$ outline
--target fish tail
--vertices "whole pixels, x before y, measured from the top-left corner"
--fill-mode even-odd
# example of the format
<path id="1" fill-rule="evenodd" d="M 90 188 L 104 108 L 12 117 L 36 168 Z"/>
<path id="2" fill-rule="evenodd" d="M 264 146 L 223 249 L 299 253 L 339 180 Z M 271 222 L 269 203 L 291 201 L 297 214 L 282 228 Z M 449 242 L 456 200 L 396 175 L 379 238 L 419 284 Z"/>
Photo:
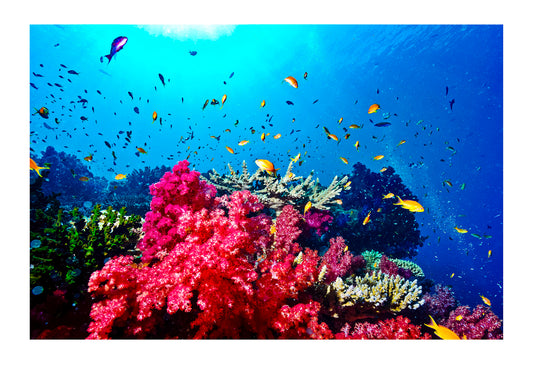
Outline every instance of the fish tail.
<path id="1" fill-rule="evenodd" d="M 109 55 L 105 55 L 105 56 L 108 60 L 108 64 L 109 64 L 112 57 L 112 56 L 110 53 Z"/>
<path id="2" fill-rule="evenodd" d="M 397 195 L 398 201 L 397 203 L 392 203 L 395 205 L 402 205 L 403 203 L 402 199 L 398 196 Z"/>

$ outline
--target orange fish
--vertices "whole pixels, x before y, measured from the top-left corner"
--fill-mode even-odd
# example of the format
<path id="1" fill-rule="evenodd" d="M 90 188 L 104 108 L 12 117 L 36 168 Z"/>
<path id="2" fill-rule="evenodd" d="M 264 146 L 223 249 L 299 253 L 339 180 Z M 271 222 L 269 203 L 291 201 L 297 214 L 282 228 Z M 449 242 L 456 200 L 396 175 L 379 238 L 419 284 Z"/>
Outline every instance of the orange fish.
<path id="1" fill-rule="evenodd" d="M 151 123 L 154 123 L 157 119 L 157 113 L 155 110 L 152 115 L 153 122 Z"/>
<path id="2" fill-rule="evenodd" d="M 400 205 L 405 209 L 409 210 L 411 212 L 424 212 L 424 208 L 418 202 L 411 200 L 403 200 L 398 196 L 397 195 L 398 201 L 397 203 L 392 203 L 395 205 Z"/>
<path id="3" fill-rule="evenodd" d="M 348 134 L 345 134 L 344 138 L 347 140 L 350 136 L 350 133 L 346 133 Z"/>
<path id="4" fill-rule="evenodd" d="M 202 108 L 203 111 L 209 103 L 209 99 L 207 99 L 204 104 Z"/>
<path id="5" fill-rule="evenodd" d="M 125 174 L 117 174 L 115 177 L 116 180 L 121 180 L 127 177 L 127 175 Z"/>
<path id="6" fill-rule="evenodd" d="M 304 208 L 304 215 L 305 215 L 307 211 L 311 208 L 312 204 L 311 201 L 308 201 Z"/>
<path id="7" fill-rule="evenodd" d="M 260 107 L 264 107 L 266 103 L 264 99 L 261 103 Z"/>
<path id="8" fill-rule="evenodd" d="M 394 198 L 395 195 L 393 193 L 389 193 L 385 195 L 384 195 L 382 199 L 385 199 Z"/>
<path id="9" fill-rule="evenodd" d="M 46 119 L 48 119 L 49 115 L 49 111 L 46 107 L 42 107 L 39 109 L 33 108 L 37 111 L 32 115 L 38 114 L 37 113 L 42 117 Z"/>
<path id="10" fill-rule="evenodd" d="M 385 157 L 384 156 L 384 155 L 378 155 L 372 158 L 375 160 L 380 160 Z"/>
<path id="11" fill-rule="evenodd" d="M 221 109 L 226 101 L 227 97 L 227 96 L 228 95 L 224 94 L 221 100 Z"/>
<path id="12" fill-rule="evenodd" d="M 381 174 L 382 173 L 386 171 L 388 169 L 386 167 L 382 167 L 384 168 L 380 169 Z"/>
<path id="13" fill-rule="evenodd" d="M 482 300 L 486 305 L 491 306 L 491 303 L 489 299 L 481 295 L 480 296 Z"/>
<path id="14" fill-rule="evenodd" d="M 429 316 L 431 320 L 431 324 L 424 324 L 427 326 L 435 330 L 435 335 L 441 338 L 441 339 L 450 340 L 460 340 L 459 336 L 456 333 L 449 329 L 443 326 L 437 324 L 431 316 Z M 464 336 L 463 339 L 466 339 L 466 336 Z"/>
<path id="15" fill-rule="evenodd" d="M 370 221 L 370 219 L 371 211 L 369 211 L 362 224 L 363 225 L 365 225 L 369 223 Z"/>
<path id="16" fill-rule="evenodd" d="M 230 153 L 234 154 L 234 153 L 233 149 L 228 146 L 226 146 L 226 148 Z"/>
<path id="17" fill-rule="evenodd" d="M 459 233 L 463 234 L 468 232 L 468 230 L 460 228 L 459 228 L 456 226 L 453 228 Z"/>
<path id="18" fill-rule="evenodd" d="M 281 136 L 281 134 L 279 133 L 273 136 L 274 139 L 279 139 Z"/>
<path id="19" fill-rule="evenodd" d="M 243 140 L 238 143 L 239 146 L 243 146 L 247 144 L 249 141 L 250 140 Z"/>
<path id="20" fill-rule="evenodd" d="M 271 175 L 276 173 L 279 168 L 277 169 L 275 169 L 273 164 L 269 161 L 265 159 L 256 159 L 255 162 L 256 164 L 261 170 L 266 171 L 267 171 L 267 173 Z"/>
<path id="21" fill-rule="evenodd" d="M 36 162 L 32 159 L 30 157 L 30 170 L 34 170 L 41 178 L 42 176 L 40 172 L 41 169 L 51 169 L 48 167 L 41 167 L 37 166 Z"/>
<path id="22" fill-rule="evenodd" d="M 375 113 L 379 108 L 380 110 L 380 108 L 379 104 L 374 104 L 370 106 L 368 110 L 368 114 Z"/>
<path id="23" fill-rule="evenodd" d="M 362 127 L 355 124 L 353 124 L 348 127 L 354 129 L 358 129 L 362 128 Z"/>
<path id="24" fill-rule="evenodd" d="M 135 148 L 141 153 L 145 154 L 147 153 L 143 148 L 139 147 Z"/>
<path id="25" fill-rule="evenodd" d="M 338 124 L 341 124 L 343 120 L 343 117 L 342 117 L 338 120 Z"/>
<path id="26" fill-rule="evenodd" d="M 89 181 L 89 177 L 83 176 L 82 175 L 79 179 L 80 181 L 85 182 Z"/>
<path id="27" fill-rule="evenodd" d="M 91 153 L 89 156 L 85 157 L 84 158 L 85 161 L 91 161 L 93 160 L 93 156 Z"/>
<path id="28" fill-rule="evenodd" d="M 359 141 L 355 141 L 357 142 L 353 145 L 355 146 L 357 151 L 358 151 L 360 143 L 359 145 Z"/>
<path id="29" fill-rule="evenodd" d="M 338 142 L 339 140 L 337 136 L 333 134 L 329 133 L 328 135 L 327 133 L 328 138 L 330 138 Z"/>
<path id="30" fill-rule="evenodd" d="M 287 77 L 283 80 L 289 83 L 289 84 L 295 88 L 298 88 L 298 84 L 296 79 L 294 77 L 290 76 Z"/>
<path id="31" fill-rule="evenodd" d="M 396 145 L 398 146 L 403 144 L 407 141 L 406 140 L 402 140 Z"/>
<path id="32" fill-rule="evenodd" d="M 264 143 L 265 137 L 265 133 L 262 133 L 261 136 L 261 141 L 263 141 Z"/>
<path id="33" fill-rule="evenodd" d="M 340 158 L 342 161 L 343 162 L 346 164 L 348 164 L 348 160 L 344 157 L 340 157 Z"/>

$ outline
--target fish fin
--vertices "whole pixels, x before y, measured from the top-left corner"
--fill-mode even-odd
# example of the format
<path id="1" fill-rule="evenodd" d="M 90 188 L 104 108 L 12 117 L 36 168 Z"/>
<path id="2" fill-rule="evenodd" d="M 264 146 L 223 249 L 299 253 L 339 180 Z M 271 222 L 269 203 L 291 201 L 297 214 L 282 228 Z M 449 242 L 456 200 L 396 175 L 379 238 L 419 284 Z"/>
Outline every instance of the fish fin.
<path id="1" fill-rule="evenodd" d="M 438 326 L 438 325 L 435 321 L 431 316 L 430 314 L 429 317 L 431 321 L 431 323 L 429 324 L 425 324 L 425 326 L 427 326 L 435 330 L 437 330 Z"/>
<path id="2" fill-rule="evenodd" d="M 105 55 L 106 58 L 108 58 L 108 64 L 109 64 L 112 57 L 112 55 L 108 54 L 110 55 Z"/>

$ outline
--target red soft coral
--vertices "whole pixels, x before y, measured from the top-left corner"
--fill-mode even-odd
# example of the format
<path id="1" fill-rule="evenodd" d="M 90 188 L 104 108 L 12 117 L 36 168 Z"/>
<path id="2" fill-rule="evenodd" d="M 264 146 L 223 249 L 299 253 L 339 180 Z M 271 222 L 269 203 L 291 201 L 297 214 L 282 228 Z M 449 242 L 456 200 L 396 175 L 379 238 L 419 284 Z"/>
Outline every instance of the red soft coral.
<path id="1" fill-rule="evenodd" d="M 337 277 L 341 277 L 353 271 L 355 258 L 348 250 L 342 237 L 338 236 L 338 237 L 330 239 L 330 246 L 322 258 L 322 262 L 320 268 L 326 267 L 326 274 L 324 279 L 324 283 L 328 284 L 336 280 Z"/>
<path id="2" fill-rule="evenodd" d="M 398 317 L 390 318 L 375 324 L 367 322 L 357 322 L 353 324 L 353 330 L 348 323 L 341 330 L 341 332 L 335 335 L 337 339 L 431 339 L 430 335 L 426 333 L 422 335 L 420 326 L 413 325 L 408 318 L 399 315 Z"/>

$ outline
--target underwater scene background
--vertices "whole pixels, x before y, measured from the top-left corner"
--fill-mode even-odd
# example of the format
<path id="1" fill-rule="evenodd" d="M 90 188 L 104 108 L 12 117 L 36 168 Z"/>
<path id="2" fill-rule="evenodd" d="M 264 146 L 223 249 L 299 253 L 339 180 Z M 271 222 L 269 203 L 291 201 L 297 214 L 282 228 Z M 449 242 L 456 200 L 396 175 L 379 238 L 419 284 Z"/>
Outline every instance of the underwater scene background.
<path id="1" fill-rule="evenodd" d="M 214 337 L 227 338 L 311 337 L 396 338 L 450 338 L 443 328 L 462 338 L 502 338 L 503 326 L 503 26 L 499 25 L 240 25 L 234 26 L 30 25 L 30 156 L 37 166 L 30 173 L 30 338 Z M 204 233 L 226 236 L 210 240 L 224 246 L 214 251 L 228 276 L 207 277 L 201 261 L 166 261 L 174 248 L 197 236 L 195 247 L 208 243 Z M 198 222 L 202 208 L 215 216 L 208 231 L 181 218 L 186 211 Z M 190 271 L 187 282 L 155 282 L 170 268 Z M 208 184 L 216 186 L 218 197 L 248 188 L 265 207 L 261 208 L 247 195 L 219 201 Z M 226 219 L 249 234 L 239 241 L 231 240 L 221 229 Z M 239 247 L 246 251 L 239 261 L 220 256 Z M 144 292 L 159 292 L 141 306 L 132 303 Z M 257 301 L 273 299 L 278 303 L 258 314 Z M 267 288 L 242 308 L 236 304 L 241 294 L 250 296 Z M 313 172 L 312 182 L 299 193 L 290 192 Z M 401 204 L 400 198 L 421 204 L 423 212 Z M 210 289 L 227 292 L 227 300 L 216 301 Z M 242 176 L 244 160 L 252 180 Z M 252 269 L 242 276 L 244 260 Z M 168 205 L 182 208 L 171 215 Z M 196 272 L 202 283 L 190 282 Z M 165 284 L 177 287 L 163 293 Z M 149 185 L 162 181 L 151 193 Z M 168 214 L 170 223 L 159 224 Z"/>

